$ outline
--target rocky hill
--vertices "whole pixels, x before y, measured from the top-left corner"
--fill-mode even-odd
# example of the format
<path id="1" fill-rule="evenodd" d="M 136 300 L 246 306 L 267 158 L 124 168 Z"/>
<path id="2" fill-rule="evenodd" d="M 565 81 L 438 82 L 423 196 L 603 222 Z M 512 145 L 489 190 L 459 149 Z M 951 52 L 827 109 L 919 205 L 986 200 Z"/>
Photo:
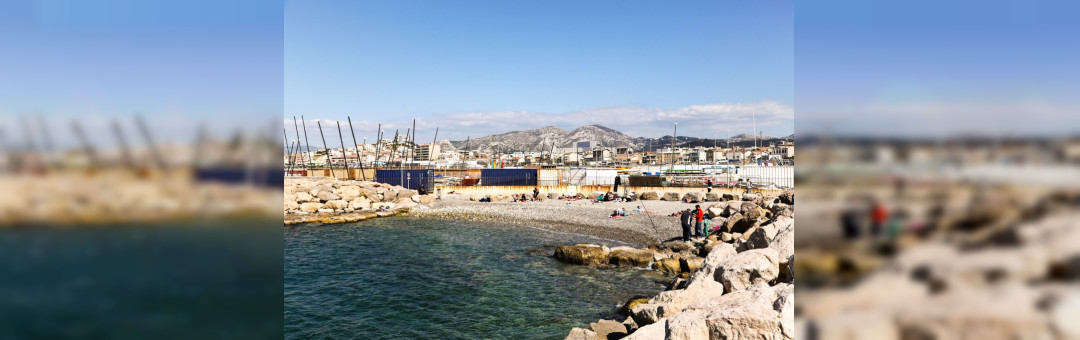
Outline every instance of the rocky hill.
<path id="1" fill-rule="evenodd" d="M 468 149 L 485 151 L 489 150 L 506 151 L 533 151 L 550 150 L 553 144 L 557 147 L 572 147 L 576 142 L 593 141 L 598 141 L 606 146 L 630 146 L 637 150 L 646 150 L 650 151 L 670 146 L 672 141 L 671 135 L 658 138 L 632 137 L 613 129 L 599 125 L 587 125 L 568 131 L 554 126 L 522 131 L 514 131 L 506 133 L 450 142 L 455 149 L 464 149 L 468 145 Z M 684 136 L 677 136 L 675 143 L 675 147 L 720 146 L 754 146 L 754 137 L 749 134 L 740 134 L 726 139 L 713 139 Z M 763 136 L 758 143 L 764 146 L 784 140 L 793 140 L 794 134 L 784 137 Z"/>

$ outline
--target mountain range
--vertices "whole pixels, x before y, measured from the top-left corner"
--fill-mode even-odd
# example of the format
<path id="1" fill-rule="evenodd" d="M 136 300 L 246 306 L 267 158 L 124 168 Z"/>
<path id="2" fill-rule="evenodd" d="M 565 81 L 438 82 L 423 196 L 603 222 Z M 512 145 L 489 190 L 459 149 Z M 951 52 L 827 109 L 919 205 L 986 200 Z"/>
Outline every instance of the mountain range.
<path id="1" fill-rule="evenodd" d="M 462 149 L 467 147 L 471 150 L 490 151 L 533 151 L 550 150 L 554 146 L 560 148 L 572 147 L 576 142 L 597 141 L 606 146 L 629 146 L 637 150 L 651 151 L 671 145 L 672 139 L 670 135 L 658 138 L 632 137 L 613 129 L 599 125 L 587 125 L 568 131 L 554 126 L 522 131 L 515 131 L 465 140 L 440 142 L 444 148 Z M 675 143 L 677 147 L 716 146 L 754 146 L 754 136 L 747 134 L 741 134 L 724 139 L 711 139 L 686 136 L 677 136 Z M 784 140 L 794 140 L 794 134 L 784 137 L 761 136 L 759 144 L 764 146 Z"/>

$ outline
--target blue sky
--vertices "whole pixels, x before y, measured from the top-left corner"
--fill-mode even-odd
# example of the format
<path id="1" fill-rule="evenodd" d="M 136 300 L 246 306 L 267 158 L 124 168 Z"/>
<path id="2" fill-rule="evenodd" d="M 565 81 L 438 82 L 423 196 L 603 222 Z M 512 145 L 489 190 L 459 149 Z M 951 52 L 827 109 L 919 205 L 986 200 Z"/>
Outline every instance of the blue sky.
<path id="1" fill-rule="evenodd" d="M 706 137 L 748 133 L 752 128 L 751 116 L 757 115 L 759 128 L 767 135 L 789 135 L 794 130 L 794 9 L 791 1 L 693 1 L 674 4 L 651 1 L 543 1 L 521 2 L 491 1 L 293 1 L 285 5 L 285 117 L 302 114 L 308 119 L 344 120 L 350 114 L 359 132 L 374 138 L 375 123 L 404 130 L 417 117 L 421 138 L 429 138 L 435 126 L 440 126 L 440 136 L 453 139 L 554 125 L 568 129 L 587 124 L 601 124 L 638 136 L 657 137 L 671 133 L 671 123 L 680 122 L 680 133 Z"/>
<path id="2" fill-rule="evenodd" d="M 1080 21 L 1075 19 L 1080 6 L 1075 1 L 934 1 L 922 0 L 898 2 L 827 0 L 800 3 L 797 7 L 796 44 L 796 99 L 799 104 L 798 126 L 799 134 L 822 131 L 829 125 L 834 133 L 909 136 L 943 136 L 960 133 L 1004 135 L 1034 135 L 1080 133 L 1079 105 L 1080 51 Z"/>
<path id="3" fill-rule="evenodd" d="M 210 123 L 215 132 L 223 136 L 236 128 L 259 129 L 269 132 L 283 111 L 283 15 L 281 2 L 246 0 L 168 0 L 162 1 L 116 0 L 85 1 L 77 0 L 0 0 L 0 44 L 4 45 L 0 60 L 0 121 L 9 141 L 23 139 L 16 127 L 19 116 L 42 115 L 50 125 L 54 125 L 53 134 L 58 138 L 70 136 L 69 121 L 75 118 L 82 120 L 85 128 L 103 144 L 113 139 L 106 127 L 109 119 L 118 118 L 133 129 L 131 117 L 136 113 L 144 114 L 160 140 L 192 140 L 197 122 Z"/>

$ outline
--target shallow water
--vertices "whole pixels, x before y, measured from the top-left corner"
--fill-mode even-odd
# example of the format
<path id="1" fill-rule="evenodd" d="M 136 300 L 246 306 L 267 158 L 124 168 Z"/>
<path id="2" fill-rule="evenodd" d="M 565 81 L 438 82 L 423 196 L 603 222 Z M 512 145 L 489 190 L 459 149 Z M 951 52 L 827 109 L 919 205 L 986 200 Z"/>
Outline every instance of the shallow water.
<path id="1" fill-rule="evenodd" d="M 612 313 L 618 304 L 635 295 L 655 295 L 669 279 L 650 271 L 633 269 L 603 270 L 561 263 L 552 258 L 553 246 L 579 242 L 602 242 L 588 236 L 555 233 L 519 227 L 511 228 L 489 223 L 403 218 L 383 218 L 353 224 L 333 225 L 304 225 L 285 228 L 285 334 L 287 338 L 338 338 L 342 339 L 409 338 L 467 338 L 562 339 L 572 327 L 580 327 Z"/>

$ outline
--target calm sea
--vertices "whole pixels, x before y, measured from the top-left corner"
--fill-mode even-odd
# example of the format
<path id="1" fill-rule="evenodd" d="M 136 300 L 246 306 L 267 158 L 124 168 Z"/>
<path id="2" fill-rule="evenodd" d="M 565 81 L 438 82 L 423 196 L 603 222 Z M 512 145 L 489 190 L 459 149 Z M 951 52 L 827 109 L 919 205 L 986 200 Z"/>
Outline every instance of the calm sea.
<path id="1" fill-rule="evenodd" d="M 603 242 L 594 238 L 486 223 L 405 218 L 389 218 L 342 225 L 304 225 L 285 228 L 285 337 L 296 339 L 463 339 L 486 338 L 513 339 L 563 339 L 572 327 L 580 327 L 612 313 L 618 304 L 635 295 L 655 295 L 670 279 L 646 270 L 601 270 L 582 266 L 562 264 L 552 258 L 553 246 L 581 242 Z"/>

